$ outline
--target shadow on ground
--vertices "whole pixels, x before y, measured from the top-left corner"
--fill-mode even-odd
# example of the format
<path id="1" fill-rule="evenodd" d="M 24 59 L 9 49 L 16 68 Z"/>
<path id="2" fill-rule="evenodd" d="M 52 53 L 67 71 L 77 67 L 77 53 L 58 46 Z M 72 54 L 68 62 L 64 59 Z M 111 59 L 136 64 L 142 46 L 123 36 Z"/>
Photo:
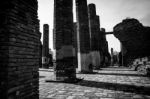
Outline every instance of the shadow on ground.
<path id="1" fill-rule="evenodd" d="M 135 70 L 128 68 L 130 69 L 123 68 L 117 69 L 119 68 L 103 68 L 100 70 L 107 71 L 135 71 Z"/>
<path id="2" fill-rule="evenodd" d="M 92 87 L 105 89 L 119 91 L 129 92 L 139 94 L 146 95 L 150 95 L 150 87 L 139 86 L 131 85 L 123 84 L 115 83 L 103 82 L 99 82 L 93 81 L 83 80 L 82 82 L 75 84 L 77 85 L 89 87 Z"/>
<path id="3" fill-rule="evenodd" d="M 125 74 L 121 73 L 97 73 L 99 72 L 95 73 L 95 74 L 106 75 L 110 75 L 123 76 L 131 76 L 144 77 L 148 77 L 150 76 L 139 74 L 127 74 L 123 73 Z"/>

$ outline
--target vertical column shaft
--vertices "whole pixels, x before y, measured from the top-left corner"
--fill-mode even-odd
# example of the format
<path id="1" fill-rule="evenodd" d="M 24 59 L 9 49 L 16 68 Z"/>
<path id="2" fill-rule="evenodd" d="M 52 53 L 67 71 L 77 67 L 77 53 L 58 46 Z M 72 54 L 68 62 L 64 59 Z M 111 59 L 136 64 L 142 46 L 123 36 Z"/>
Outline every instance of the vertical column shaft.
<path id="1" fill-rule="evenodd" d="M 114 51 L 112 47 L 111 49 L 111 66 L 115 65 L 114 64 Z"/>
<path id="2" fill-rule="evenodd" d="M 88 5 L 88 9 L 89 23 L 89 28 L 91 40 L 91 52 L 92 60 L 92 64 L 94 67 L 94 68 L 98 69 L 100 65 L 100 55 L 99 48 L 100 50 L 99 46 L 100 46 L 99 42 L 99 38 L 100 26 L 99 17 L 100 16 L 96 15 L 96 9 L 95 4 L 90 4 Z"/>
<path id="3" fill-rule="evenodd" d="M 54 36 L 55 36 L 54 38 L 56 54 L 55 59 L 56 59 L 55 70 L 55 76 L 56 80 L 59 80 L 72 79 L 76 78 L 75 72 L 75 67 L 73 63 L 75 54 L 74 56 L 73 38 L 73 11 L 72 13 L 73 5 L 73 1 L 71 0 L 54 0 Z"/>
<path id="4" fill-rule="evenodd" d="M 89 22 L 89 29 L 90 27 L 89 31 L 90 29 L 91 41 L 91 50 L 94 51 L 98 50 L 98 38 L 99 30 L 100 26 L 98 16 L 96 14 L 96 9 L 95 4 L 89 4 L 88 7 Z"/>
<path id="5" fill-rule="evenodd" d="M 90 64 L 90 53 L 89 55 L 90 49 L 90 40 L 89 27 L 88 23 L 89 25 L 88 13 L 87 4 L 87 0 L 76 0 L 76 5 L 77 21 L 77 36 L 78 52 L 78 69 L 80 72 L 85 71 L 89 71 L 87 72 L 91 71 L 90 66 L 89 68 Z"/>
<path id="6" fill-rule="evenodd" d="M 88 25 L 89 23 L 87 6 L 87 0 L 76 0 L 76 5 L 77 19 L 77 32 L 79 37 L 78 38 L 78 44 L 79 48 L 78 50 L 82 53 L 89 53 L 90 49 L 90 38 L 89 29 L 89 25 Z M 79 43 L 80 41 L 80 45 Z"/>
<path id="7" fill-rule="evenodd" d="M 78 61 L 77 52 L 78 49 L 77 44 L 77 24 L 78 23 L 74 22 L 74 27 L 73 40 L 74 43 L 73 43 L 75 50 L 75 58 L 74 63 L 77 69 L 77 67 L 78 63 L 77 65 Z"/>
<path id="8" fill-rule="evenodd" d="M 43 27 L 43 43 L 42 56 L 42 63 L 44 68 L 48 68 L 48 64 L 49 66 L 48 62 L 49 50 L 49 25 L 48 24 L 44 24 Z"/>

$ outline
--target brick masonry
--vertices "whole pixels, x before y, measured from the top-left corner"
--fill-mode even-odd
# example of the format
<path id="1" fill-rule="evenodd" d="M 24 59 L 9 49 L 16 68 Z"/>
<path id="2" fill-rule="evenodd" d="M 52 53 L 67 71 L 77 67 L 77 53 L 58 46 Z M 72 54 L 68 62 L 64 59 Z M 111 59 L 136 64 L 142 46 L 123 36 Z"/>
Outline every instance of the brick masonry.
<path id="1" fill-rule="evenodd" d="M 56 53 L 55 54 L 55 64 L 54 62 L 55 78 L 57 80 L 62 80 L 76 78 L 76 75 L 75 66 L 73 62 L 75 57 L 75 51 L 73 41 L 73 31 L 74 33 L 73 24 L 73 11 L 72 13 L 73 5 L 73 1 L 71 0 L 54 0 L 54 39 L 55 45 L 54 43 Z"/>
<path id="2" fill-rule="evenodd" d="M 100 22 L 99 17 L 100 16 L 96 15 L 96 8 L 95 4 L 89 4 L 88 6 L 88 10 L 89 24 L 90 39 L 91 43 L 91 50 L 92 64 L 94 67 L 95 68 L 99 68 L 100 66 L 100 60 L 101 56 L 100 58 L 99 46 L 100 48 L 99 39 L 100 26 Z"/>
<path id="3" fill-rule="evenodd" d="M 13 1 L 7 0 L 3 0 L 0 4 L 0 47 L 0 56 L 1 60 L 0 65 L 1 66 L 0 73 L 0 97 L 3 99 L 33 99 L 38 99 L 39 91 L 38 92 L 39 80 L 39 75 L 38 70 L 40 58 L 40 40 L 39 25 L 39 21 L 37 15 L 37 0 L 32 0 L 28 1 L 24 0 L 11 0 Z"/>
<path id="4" fill-rule="evenodd" d="M 91 51 L 97 51 L 98 49 L 98 45 L 99 47 L 98 42 L 98 36 L 100 25 L 99 27 L 99 22 L 97 21 L 96 10 L 95 4 L 90 4 L 88 5 L 88 9 L 89 23 L 89 29 L 90 27 L 89 31 L 90 29 L 91 43 Z"/>
<path id="5" fill-rule="evenodd" d="M 109 66 L 110 64 L 111 58 L 110 54 L 108 50 L 108 41 L 106 39 L 106 34 L 105 36 L 106 32 L 104 28 L 101 28 L 100 35 L 99 36 L 100 40 L 100 44 L 101 48 L 100 51 L 103 53 L 101 54 L 103 57 L 103 59 L 101 63 L 102 66 Z"/>
<path id="6" fill-rule="evenodd" d="M 43 42 L 42 55 L 42 64 L 43 66 L 41 67 L 48 68 L 48 63 L 49 57 L 48 59 L 49 55 L 49 25 L 48 24 L 44 24 L 43 27 Z"/>
<path id="7" fill-rule="evenodd" d="M 78 55 L 78 71 L 80 72 L 84 72 L 84 71 L 88 72 L 92 72 L 91 71 L 90 67 L 89 67 L 91 63 L 90 50 L 90 39 L 89 26 L 88 11 L 87 4 L 87 0 L 76 0 L 76 5 L 77 21 L 77 43 L 78 51 L 77 49 Z"/>
<path id="8" fill-rule="evenodd" d="M 73 42 L 75 50 L 75 56 L 74 63 L 77 69 L 78 65 L 77 67 L 78 63 L 77 50 L 78 50 L 77 43 L 77 24 L 78 23 L 74 22 L 74 28 L 73 39 L 74 37 Z"/>

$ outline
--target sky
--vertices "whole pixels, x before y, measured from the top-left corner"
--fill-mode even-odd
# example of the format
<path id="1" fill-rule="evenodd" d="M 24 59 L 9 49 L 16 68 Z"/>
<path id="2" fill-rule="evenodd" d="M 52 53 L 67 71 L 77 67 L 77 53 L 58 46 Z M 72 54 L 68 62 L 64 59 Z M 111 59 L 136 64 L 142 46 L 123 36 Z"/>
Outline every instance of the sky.
<path id="1" fill-rule="evenodd" d="M 87 0 L 88 4 L 92 3 L 96 4 L 96 9 L 97 15 L 101 16 L 100 17 L 100 21 L 101 27 L 99 28 L 105 28 L 107 32 L 108 31 L 113 31 L 113 27 L 117 24 L 121 22 L 123 19 L 128 18 L 135 18 L 139 20 L 142 24 L 146 26 L 150 26 L 150 0 Z M 53 31 L 52 33 L 53 25 L 53 10 L 54 0 L 38 0 L 38 6 L 39 6 L 38 10 L 38 14 L 40 22 L 40 30 L 42 34 L 43 32 L 43 24 L 49 24 L 50 28 L 49 39 L 50 45 L 49 45 L 52 50 L 53 50 Z M 114 48 L 115 51 L 120 51 L 120 45 L 119 40 L 112 35 L 108 35 L 106 36 L 108 43 L 109 47 L 109 51 L 112 48 Z M 74 17 L 74 21 L 76 20 L 75 15 L 75 4 L 74 5 L 74 10 L 73 8 Z M 75 2 L 75 0 L 73 1 Z"/>

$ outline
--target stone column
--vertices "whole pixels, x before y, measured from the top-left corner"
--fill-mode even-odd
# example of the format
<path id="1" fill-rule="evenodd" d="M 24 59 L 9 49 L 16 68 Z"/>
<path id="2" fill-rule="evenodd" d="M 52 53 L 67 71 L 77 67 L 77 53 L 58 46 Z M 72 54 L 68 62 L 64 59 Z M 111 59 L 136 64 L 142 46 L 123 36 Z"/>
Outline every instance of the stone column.
<path id="1" fill-rule="evenodd" d="M 96 9 L 95 4 L 90 4 L 88 5 L 88 9 L 89 23 L 89 29 L 90 27 L 89 31 L 90 29 L 91 41 L 91 49 L 92 63 L 93 67 L 97 69 L 100 68 L 100 58 L 99 45 L 100 47 L 99 42 L 99 35 L 100 27 L 99 16 L 96 15 Z"/>
<path id="2" fill-rule="evenodd" d="M 37 0 L 2 0 L 0 4 L 0 98 L 3 99 L 39 99 L 39 75 L 40 55 L 40 41 L 39 22 L 37 12 L 38 8 L 38 4 Z"/>
<path id="3" fill-rule="evenodd" d="M 77 24 L 78 23 L 74 22 L 74 29 L 73 38 L 73 42 L 75 50 L 75 58 L 74 63 L 77 69 L 78 65 L 78 59 L 77 54 L 78 56 L 77 51 Z"/>
<path id="4" fill-rule="evenodd" d="M 105 28 L 101 28 L 100 34 L 99 38 L 100 36 L 101 49 L 103 56 L 101 59 L 103 60 L 102 65 L 103 66 L 109 65 L 111 60 L 111 57 L 108 50 L 108 43 L 106 39 L 106 35 Z"/>
<path id="5" fill-rule="evenodd" d="M 100 33 L 100 18 L 97 14 L 96 16 L 96 31 L 98 34 L 98 38 L 97 36 L 98 41 L 97 44 L 98 48 L 97 48 L 100 52 L 100 45 L 101 47 L 100 41 L 100 37 L 99 39 Z"/>
<path id="6" fill-rule="evenodd" d="M 90 40 L 89 27 L 88 23 L 89 25 L 88 13 L 87 4 L 87 0 L 76 0 L 76 5 L 77 21 L 77 38 L 78 54 L 78 71 L 81 72 L 92 72 L 91 62 L 90 49 Z"/>
<path id="7" fill-rule="evenodd" d="M 111 66 L 115 65 L 114 64 L 114 51 L 112 47 L 111 49 Z"/>
<path id="8" fill-rule="evenodd" d="M 55 80 L 65 81 L 69 80 L 73 80 L 76 79 L 76 72 L 75 67 L 73 63 L 75 57 L 75 51 L 73 45 L 73 12 L 72 13 L 73 5 L 73 1 L 71 0 L 54 0 L 54 32 L 55 52 L 55 61 L 54 65 L 55 75 Z"/>
<path id="9" fill-rule="evenodd" d="M 45 68 L 49 68 L 49 63 L 48 65 L 49 61 L 48 63 L 49 59 L 48 57 L 49 55 L 49 25 L 48 24 L 44 24 L 43 27 L 43 42 L 42 55 L 42 67 Z"/>

